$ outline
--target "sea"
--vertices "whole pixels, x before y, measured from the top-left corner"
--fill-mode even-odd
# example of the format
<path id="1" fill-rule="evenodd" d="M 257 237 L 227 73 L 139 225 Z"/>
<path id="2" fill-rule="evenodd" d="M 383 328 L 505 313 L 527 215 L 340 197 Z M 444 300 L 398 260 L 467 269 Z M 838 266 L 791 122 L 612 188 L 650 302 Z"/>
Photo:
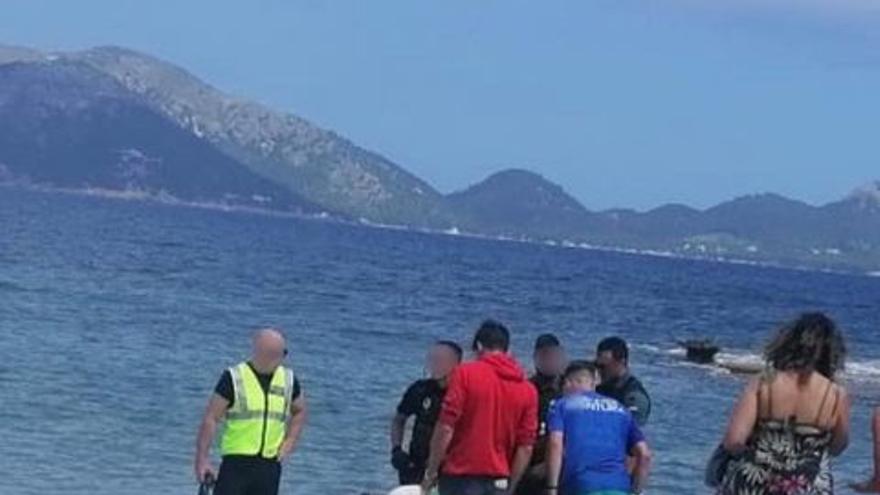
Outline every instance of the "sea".
<path id="1" fill-rule="evenodd" d="M 710 494 L 702 485 L 704 463 L 721 438 L 731 407 L 745 380 L 715 368 L 685 363 L 677 339 L 710 337 L 723 346 L 725 361 L 759 362 L 761 349 L 780 324 L 804 311 L 826 310 L 844 329 L 850 352 L 844 380 L 855 400 L 851 448 L 834 464 L 840 494 L 870 471 L 869 413 L 880 397 L 880 278 L 666 258 L 377 228 L 259 214 L 0 188 L 0 495 L 63 493 L 71 495 L 176 495 L 196 492 L 192 466 L 196 429 L 221 370 L 248 357 L 251 331 L 262 325 L 282 326 L 290 340 L 288 362 L 299 376 L 312 412 L 299 449 L 284 468 L 281 494 L 326 495 L 385 494 L 396 480 L 389 464 L 389 422 L 405 386 L 424 375 L 424 356 L 432 340 L 443 338 L 466 343 L 483 318 L 496 318 L 511 328 L 517 358 L 530 370 L 532 340 L 542 332 L 557 332 L 572 358 L 592 356 L 599 339 L 616 334 L 631 342 L 633 367 L 656 401 L 647 434 L 657 458 L 648 494 Z"/>

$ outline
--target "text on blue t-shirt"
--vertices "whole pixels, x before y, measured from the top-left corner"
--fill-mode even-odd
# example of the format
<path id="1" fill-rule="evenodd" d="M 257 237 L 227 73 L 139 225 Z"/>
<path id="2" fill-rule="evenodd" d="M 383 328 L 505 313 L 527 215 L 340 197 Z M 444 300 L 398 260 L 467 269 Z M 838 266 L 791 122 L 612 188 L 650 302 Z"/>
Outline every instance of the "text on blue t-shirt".
<path id="1" fill-rule="evenodd" d="M 548 430 L 552 433 L 562 433 L 564 438 L 563 467 L 560 483 L 565 492 L 620 491 L 628 492 L 631 488 L 631 478 L 626 468 L 626 459 L 629 452 L 645 438 L 629 411 L 617 401 L 593 392 L 583 392 L 569 395 L 556 401 L 551 408 L 548 417 Z"/>

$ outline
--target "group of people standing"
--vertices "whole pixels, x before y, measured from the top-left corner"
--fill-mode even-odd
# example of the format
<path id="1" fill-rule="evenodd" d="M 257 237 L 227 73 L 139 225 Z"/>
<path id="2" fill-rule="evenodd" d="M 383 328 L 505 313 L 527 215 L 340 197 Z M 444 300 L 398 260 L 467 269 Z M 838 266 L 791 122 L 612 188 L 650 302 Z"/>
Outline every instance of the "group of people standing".
<path id="1" fill-rule="evenodd" d="M 476 359 L 462 365 L 464 350 L 452 341 L 437 341 L 427 354 L 430 378 L 414 382 L 403 395 L 391 425 L 391 463 L 397 471 L 402 485 L 421 484 L 426 493 L 436 486 L 441 495 L 540 495 L 562 493 L 573 495 L 597 494 L 608 495 L 640 493 L 646 483 L 652 456 L 641 428 L 648 420 L 651 410 L 651 399 L 641 382 L 629 372 L 629 351 L 626 341 L 611 336 L 598 344 L 595 359 L 567 361 L 566 351 L 554 334 L 541 335 L 534 343 L 534 374 L 527 378 L 521 366 L 509 353 L 511 336 L 505 325 L 489 319 L 479 327 L 470 346 Z M 410 417 L 414 420 L 409 445 L 404 449 L 404 429 Z"/>
<path id="2" fill-rule="evenodd" d="M 561 341 L 552 334 L 541 335 L 534 344 L 534 374 L 529 378 L 509 351 L 511 336 L 504 324 L 490 320 L 479 325 L 470 346 L 475 358 L 465 363 L 463 348 L 453 341 L 437 341 L 430 349 L 428 359 L 430 378 L 415 382 L 403 395 L 391 425 L 391 463 L 398 472 L 401 484 L 420 485 L 425 494 L 437 489 L 440 495 L 618 495 L 639 493 L 645 488 L 653 457 L 642 429 L 651 415 L 651 399 L 641 382 L 630 372 L 628 344 L 617 336 L 601 340 L 592 358 L 568 362 Z M 844 339 L 834 322 L 822 313 L 806 313 L 782 328 L 765 350 L 766 370 L 749 382 L 735 406 L 725 436 L 706 468 L 706 483 L 720 495 L 831 495 L 834 490 L 831 461 L 848 447 L 851 401 L 839 378 L 847 355 Z M 194 466 L 196 478 L 205 486 L 214 485 L 214 495 L 277 495 L 282 463 L 295 449 L 307 415 L 305 396 L 294 371 L 282 364 L 287 354 L 285 339 L 277 329 L 262 329 L 254 335 L 252 358 L 222 372 L 199 428 Z M 853 485 L 855 491 L 878 493 L 880 485 L 880 410 L 875 418 L 876 475 L 866 482 Z M 225 423 L 221 443 L 223 461 L 217 474 L 210 461 L 210 448 L 221 421 Z M 406 425 L 414 417 L 410 441 L 404 445 Z"/>

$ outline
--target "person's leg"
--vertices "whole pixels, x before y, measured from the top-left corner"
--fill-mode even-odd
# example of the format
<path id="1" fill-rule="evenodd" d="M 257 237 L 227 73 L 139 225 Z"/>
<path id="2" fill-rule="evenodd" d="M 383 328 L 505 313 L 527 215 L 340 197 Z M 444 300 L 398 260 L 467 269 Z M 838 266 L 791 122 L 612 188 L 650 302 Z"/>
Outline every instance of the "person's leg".
<path id="1" fill-rule="evenodd" d="M 871 479 L 861 483 L 853 484 L 852 487 L 855 491 L 863 493 L 880 493 L 880 406 L 873 412 L 872 423 L 873 445 L 873 474 Z"/>
<path id="2" fill-rule="evenodd" d="M 248 478 L 245 468 L 241 463 L 234 459 L 225 459 L 221 463 L 216 484 L 213 490 L 213 495 L 246 495 L 246 491 Z"/>
<path id="3" fill-rule="evenodd" d="M 278 495 L 281 475 L 281 464 L 273 460 L 260 460 L 254 467 L 252 473 L 251 482 L 246 495 Z"/>
<path id="4" fill-rule="evenodd" d="M 528 475 L 523 477 L 518 486 L 516 491 L 516 495 L 544 495 L 546 486 L 546 479 L 531 475 Z"/>
<path id="5" fill-rule="evenodd" d="M 459 492 L 461 488 L 460 484 L 460 480 L 457 478 L 446 476 L 440 476 L 437 487 L 439 495 L 461 495 Z"/>

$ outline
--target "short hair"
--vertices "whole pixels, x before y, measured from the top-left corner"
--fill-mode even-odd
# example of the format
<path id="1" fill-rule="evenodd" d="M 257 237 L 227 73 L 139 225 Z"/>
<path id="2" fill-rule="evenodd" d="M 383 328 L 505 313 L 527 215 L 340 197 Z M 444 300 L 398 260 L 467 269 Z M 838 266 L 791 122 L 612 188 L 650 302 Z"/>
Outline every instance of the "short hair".
<path id="1" fill-rule="evenodd" d="M 541 335 L 536 339 L 534 347 L 535 352 L 537 352 L 544 349 L 561 347 L 561 344 L 559 340 L 554 334 L 550 333 L 546 333 Z"/>
<path id="2" fill-rule="evenodd" d="M 510 334 L 507 328 L 501 323 L 492 319 L 488 319 L 483 322 L 475 334 L 472 345 L 472 350 L 477 351 L 481 348 L 487 351 L 508 351 L 510 344 Z"/>
<path id="3" fill-rule="evenodd" d="M 439 346 L 448 348 L 453 351 L 457 359 L 460 363 L 463 359 L 463 350 L 461 346 L 455 342 L 448 340 L 439 340 L 434 343 L 435 346 Z"/>
<path id="4" fill-rule="evenodd" d="M 623 361 L 628 362 L 629 358 L 629 348 L 627 342 L 622 338 L 614 336 L 603 339 L 597 346 L 597 355 L 606 352 L 610 352 L 613 358 L 617 361 Z"/>
<path id="5" fill-rule="evenodd" d="M 589 373 L 592 378 L 595 378 L 597 371 L 597 367 L 594 362 L 585 360 L 575 360 L 568 365 L 563 374 L 563 380 L 567 380 L 580 373 Z"/>

